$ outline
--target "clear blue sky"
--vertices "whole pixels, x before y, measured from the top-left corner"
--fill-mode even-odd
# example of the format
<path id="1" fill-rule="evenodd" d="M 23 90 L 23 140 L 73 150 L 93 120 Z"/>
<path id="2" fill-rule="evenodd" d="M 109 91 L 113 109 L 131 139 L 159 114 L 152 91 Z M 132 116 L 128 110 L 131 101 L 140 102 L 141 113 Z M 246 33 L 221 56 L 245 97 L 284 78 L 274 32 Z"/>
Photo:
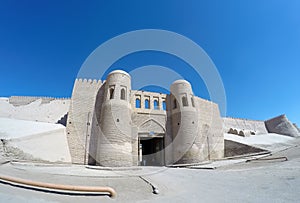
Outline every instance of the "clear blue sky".
<path id="1" fill-rule="evenodd" d="M 285 113 L 291 121 L 300 123 L 300 1 L 294 0 L 255 0 L 183 1 L 165 0 L 139 1 L 66 1 L 44 0 L 29 1 L 1 0 L 0 5 L 0 96 L 23 95 L 66 97 L 70 97 L 74 80 L 83 62 L 94 49 L 107 40 L 113 37 L 126 32 L 139 29 L 160 29 L 169 30 L 184 35 L 197 43 L 204 49 L 214 62 L 220 73 L 225 87 L 227 99 L 227 116 L 254 119 L 267 119 L 277 115 Z M 183 62 L 169 63 L 171 57 L 151 53 L 138 53 L 119 63 L 125 66 L 138 66 L 152 64 L 181 66 Z M 207 92 L 204 87 L 202 91 L 195 93 L 207 99 Z"/>

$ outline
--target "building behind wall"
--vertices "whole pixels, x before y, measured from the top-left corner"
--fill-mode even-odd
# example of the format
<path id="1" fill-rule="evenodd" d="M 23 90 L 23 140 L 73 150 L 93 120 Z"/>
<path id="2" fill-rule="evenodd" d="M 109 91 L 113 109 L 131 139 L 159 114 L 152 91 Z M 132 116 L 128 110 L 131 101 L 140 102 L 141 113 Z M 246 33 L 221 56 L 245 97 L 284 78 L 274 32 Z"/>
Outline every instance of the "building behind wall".
<path id="1" fill-rule="evenodd" d="M 190 83 L 184 80 L 175 81 L 170 88 L 170 94 L 131 90 L 131 78 L 129 74 L 123 71 L 118 70 L 110 73 L 105 82 L 97 81 L 76 79 L 73 90 L 67 125 L 67 134 L 70 151 L 73 163 L 80 164 L 87 164 L 114 167 L 114 166 L 163 165 L 200 162 L 209 159 L 218 159 L 224 157 L 224 139 L 222 129 L 222 122 L 217 104 L 194 96 Z"/>

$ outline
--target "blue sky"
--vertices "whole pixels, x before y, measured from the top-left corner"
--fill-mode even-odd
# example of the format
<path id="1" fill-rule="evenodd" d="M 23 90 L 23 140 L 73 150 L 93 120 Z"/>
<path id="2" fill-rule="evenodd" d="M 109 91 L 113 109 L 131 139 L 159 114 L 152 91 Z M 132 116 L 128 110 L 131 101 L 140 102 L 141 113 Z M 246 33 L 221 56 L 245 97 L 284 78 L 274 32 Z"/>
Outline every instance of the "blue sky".
<path id="1" fill-rule="evenodd" d="M 126 32 L 142 29 L 162 29 L 172 31 L 188 37 L 204 49 L 216 65 L 224 83 L 227 100 L 227 116 L 254 119 L 267 119 L 285 113 L 291 121 L 300 123 L 300 1 L 294 0 L 285 1 L 281 0 L 252 0 L 202 1 L 198 0 L 190 1 L 159 0 L 147 1 L 41 1 L 11 1 L 0 1 L 0 96 L 20 95 L 70 97 L 74 80 L 81 66 L 90 53 L 100 45 L 111 38 Z M 121 66 L 125 69 L 132 66 L 145 66 L 151 64 L 166 65 L 184 69 L 186 64 L 169 55 L 151 52 L 133 54 L 117 62 L 114 66 Z M 199 81 L 200 87 L 194 92 L 199 96 L 209 99 L 209 95 L 202 81 Z"/>

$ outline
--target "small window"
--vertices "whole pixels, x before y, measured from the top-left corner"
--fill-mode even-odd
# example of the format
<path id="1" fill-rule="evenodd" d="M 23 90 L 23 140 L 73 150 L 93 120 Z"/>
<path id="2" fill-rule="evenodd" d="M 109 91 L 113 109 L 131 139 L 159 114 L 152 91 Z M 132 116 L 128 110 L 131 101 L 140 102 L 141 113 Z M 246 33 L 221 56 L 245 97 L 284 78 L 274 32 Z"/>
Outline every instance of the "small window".
<path id="1" fill-rule="evenodd" d="M 188 97 L 184 96 L 182 98 L 182 105 L 184 106 L 188 106 L 188 103 L 187 98 Z"/>
<path id="2" fill-rule="evenodd" d="M 165 109 L 166 111 L 166 101 L 163 101 L 162 106 L 164 111 Z"/>
<path id="3" fill-rule="evenodd" d="M 136 108 L 141 108 L 141 100 L 138 98 L 136 98 L 135 103 Z"/>
<path id="4" fill-rule="evenodd" d="M 176 109 L 177 107 L 177 102 L 175 98 L 173 101 L 173 109 Z"/>
<path id="5" fill-rule="evenodd" d="M 146 109 L 150 109 L 150 104 L 149 99 L 145 99 L 145 107 Z"/>
<path id="6" fill-rule="evenodd" d="M 191 97 L 191 102 L 193 107 L 195 107 L 194 98 L 195 97 Z"/>
<path id="7" fill-rule="evenodd" d="M 159 109 L 159 104 L 158 100 L 154 100 L 154 109 L 157 110 Z"/>
<path id="8" fill-rule="evenodd" d="M 126 94 L 125 89 L 122 88 L 121 91 L 121 100 L 126 100 Z"/>
<path id="9" fill-rule="evenodd" d="M 114 98 L 114 88 L 110 88 L 109 91 L 109 98 L 112 99 Z"/>

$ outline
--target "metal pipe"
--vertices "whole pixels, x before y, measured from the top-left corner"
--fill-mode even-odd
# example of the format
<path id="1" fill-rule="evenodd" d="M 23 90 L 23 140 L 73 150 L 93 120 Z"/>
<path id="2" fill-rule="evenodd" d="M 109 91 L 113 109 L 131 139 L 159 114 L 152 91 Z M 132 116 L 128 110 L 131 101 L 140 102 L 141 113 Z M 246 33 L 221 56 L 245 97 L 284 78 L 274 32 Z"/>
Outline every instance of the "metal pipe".
<path id="1" fill-rule="evenodd" d="M 49 189 L 60 190 L 70 191 L 77 192 L 94 192 L 105 193 L 109 193 L 109 196 L 112 198 L 116 197 L 116 193 L 114 189 L 110 187 L 103 187 L 89 186 L 85 186 L 65 185 L 57 184 L 38 182 L 29 180 L 21 179 L 13 177 L 5 176 L 0 175 L 0 180 L 6 181 L 33 187 L 45 188 Z"/>

